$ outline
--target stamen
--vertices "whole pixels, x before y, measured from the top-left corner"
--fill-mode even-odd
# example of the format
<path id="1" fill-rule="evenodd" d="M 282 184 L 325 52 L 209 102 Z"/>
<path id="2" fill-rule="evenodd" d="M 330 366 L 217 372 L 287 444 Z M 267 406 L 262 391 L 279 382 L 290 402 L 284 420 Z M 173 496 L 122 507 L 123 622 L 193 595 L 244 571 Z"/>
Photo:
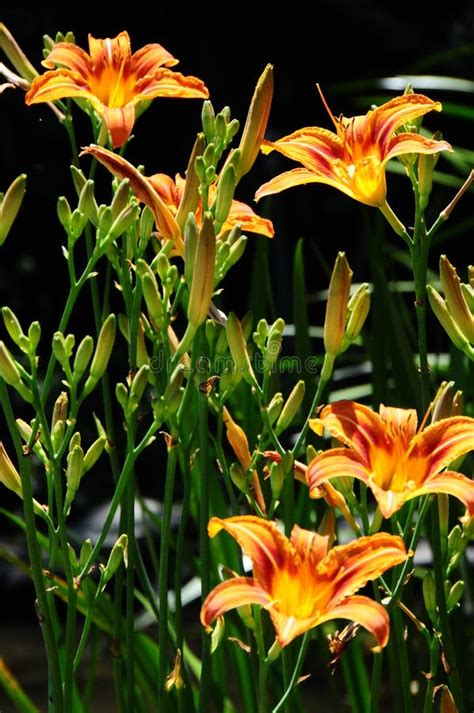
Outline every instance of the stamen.
<path id="1" fill-rule="evenodd" d="M 336 129 L 338 129 L 339 125 L 337 121 L 329 107 L 327 102 L 324 96 L 321 88 L 319 84 L 320 83 L 316 83 L 316 86 L 319 93 L 321 99 Z"/>

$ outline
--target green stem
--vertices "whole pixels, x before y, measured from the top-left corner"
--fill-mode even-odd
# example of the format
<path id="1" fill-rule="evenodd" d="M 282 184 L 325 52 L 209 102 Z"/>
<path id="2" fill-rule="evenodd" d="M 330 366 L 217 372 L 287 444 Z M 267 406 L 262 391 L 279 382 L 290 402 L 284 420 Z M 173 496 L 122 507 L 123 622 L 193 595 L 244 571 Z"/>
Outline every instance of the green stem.
<path id="1" fill-rule="evenodd" d="M 199 446 L 200 480 L 201 485 L 200 494 L 199 525 L 200 563 L 202 594 L 202 603 L 210 590 L 210 553 L 208 531 L 210 487 L 210 466 L 209 443 L 208 412 L 207 396 L 199 391 L 198 398 L 199 420 Z M 211 662 L 210 651 L 210 638 L 203 628 L 202 633 L 202 669 L 199 693 L 199 704 L 198 709 L 199 713 L 208 713 L 210 705 Z M 203 328 L 200 335 L 204 336 Z"/>
<path id="2" fill-rule="evenodd" d="M 395 641 L 396 648 L 400 673 L 401 685 L 401 695 L 403 703 L 403 709 L 404 713 L 412 713 L 413 710 L 410 689 L 410 680 L 411 682 L 408 660 L 406 642 L 404 636 L 404 630 L 402 616 L 398 607 L 395 607 L 392 612 L 393 618 Z"/>
<path id="3" fill-rule="evenodd" d="M 310 632 L 306 632 L 303 637 L 300 649 L 294 670 L 288 687 L 277 705 L 273 708 L 272 713 L 279 713 L 292 693 L 300 676 L 306 653 L 310 639 Z"/>
<path id="4" fill-rule="evenodd" d="M 135 625 L 134 602 L 135 570 L 135 550 L 136 546 L 135 535 L 135 486 L 134 471 L 132 467 L 131 476 L 128 480 L 124 494 L 126 501 L 126 527 L 128 542 L 128 562 L 126 572 L 126 634 L 125 638 L 126 644 L 126 670 L 127 692 L 127 711 L 135 711 Z M 130 418 L 127 425 L 127 452 L 134 452 L 135 425 Z"/>
<path id="5" fill-rule="evenodd" d="M 38 615 L 46 650 L 48 665 L 49 708 L 50 713 L 63 713 L 63 693 L 61 683 L 61 672 L 59 662 L 58 644 L 53 630 L 51 613 L 47 597 L 42 567 L 41 555 L 37 537 L 33 501 L 30 462 L 28 458 L 24 456 L 8 392 L 3 380 L 0 377 L 0 400 L 13 441 L 19 466 L 22 484 L 24 517 L 27 543 L 33 581 L 38 604 Z"/>
<path id="6" fill-rule="evenodd" d="M 159 645 L 160 649 L 158 689 L 158 709 L 161 713 L 165 713 L 168 708 L 168 698 L 165 693 L 164 687 L 168 669 L 168 580 L 169 574 L 168 570 L 171 528 L 171 520 L 176 469 L 178 453 L 178 446 L 174 442 L 168 449 L 168 457 L 166 475 L 164 498 L 162 523 L 160 535 L 159 595 Z"/>
<path id="7" fill-rule="evenodd" d="M 258 695 L 258 713 L 268 713 L 268 700 L 267 679 L 269 664 L 266 660 L 266 653 L 263 632 L 263 627 L 261 617 L 261 611 L 259 607 L 254 607 L 253 612 L 255 624 L 255 633 L 257 644 L 257 649 L 259 664 Z"/>
<path id="8" fill-rule="evenodd" d="M 433 507 L 431 511 L 431 521 L 432 535 L 431 542 L 433 554 L 434 574 L 436 593 L 436 598 L 439 615 L 441 634 L 447 665 L 450 687 L 459 713 L 464 713 L 465 710 L 462 689 L 456 662 L 455 650 L 446 603 L 444 584 L 445 579 L 442 562 L 442 553 L 440 533 L 439 513 L 438 508 Z"/>
<path id="9" fill-rule="evenodd" d="M 321 400 L 325 388 L 331 376 L 333 369 L 335 358 L 334 356 L 326 353 L 324 359 L 323 365 L 317 389 L 315 394 L 309 411 L 305 421 L 295 444 L 292 450 L 295 459 L 305 439 L 309 426 L 309 422 Z"/>
<path id="10" fill-rule="evenodd" d="M 383 667 L 383 651 L 373 654 L 373 664 L 371 684 L 371 692 L 370 713 L 378 713 L 379 709 L 379 705 L 381 688 Z"/>
<path id="11" fill-rule="evenodd" d="M 433 634 L 430 650 L 430 668 L 428 676 L 426 678 L 427 682 L 423 709 L 423 713 L 431 713 L 433 706 L 433 696 L 436 673 L 437 673 L 439 662 L 439 640 L 437 636 Z"/>

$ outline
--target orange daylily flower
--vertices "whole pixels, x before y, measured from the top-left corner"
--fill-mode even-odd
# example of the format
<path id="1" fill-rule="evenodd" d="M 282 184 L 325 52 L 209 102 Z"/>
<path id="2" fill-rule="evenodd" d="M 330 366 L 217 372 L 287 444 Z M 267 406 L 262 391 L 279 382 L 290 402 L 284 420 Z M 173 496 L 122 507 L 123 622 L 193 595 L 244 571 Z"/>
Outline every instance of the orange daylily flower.
<path id="1" fill-rule="evenodd" d="M 386 192 L 385 165 L 392 158 L 407 153 L 432 154 L 445 150 L 452 150 L 450 144 L 445 141 L 436 141 L 411 132 L 394 133 L 404 124 L 433 110 L 440 111 L 442 105 L 420 94 L 408 94 L 395 98 L 363 115 L 350 118 L 342 116 L 335 118 L 320 92 L 323 101 L 336 129 L 336 133 L 317 127 L 303 128 L 274 142 L 265 140 L 260 150 L 266 154 L 274 150 L 302 164 L 303 168 L 297 168 L 281 174 L 262 186 L 256 193 L 256 199 L 279 192 L 293 186 L 314 182 L 322 182 L 337 188 L 351 197 L 367 205 L 383 208 L 386 204 Z"/>
<path id="2" fill-rule="evenodd" d="M 253 577 L 236 576 L 217 585 L 206 598 L 201 610 L 201 622 L 207 629 L 215 619 L 231 609 L 250 604 L 259 604 L 269 611 L 279 643 L 282 647 L 304 632 L 326 621 L 341 618 L 353 620 L 373 634 L 382 648 L 387 644 L 389 633 L 389 617 L 384 607 L 365 596 L 353 594 L 371 580 L 377 578 L 387 569 L 404 561 L 408 556 L 401 538 L 384 533 L 358 539 L 351 543 L 328 550 L 328 537 L 294 526 L 289 540 L 278 528 L 276 523 L 252 516 L 237 516 L 224 519 L 213 517 L 207 527 L 211 538 L 224 528 L 237 542 L 253 562 Z"/>
<path id="3" fill-rule="evenodd" d="M 315 457 L 307 468 L 307 480 L 311 497 L 318 496 L 318 488 L 333 477 L 348 476 L 360 479 L 372 490 L 383 517 L 388 518 L 408 500 L 423 495 L 435 493 L 445 493 L 457 497 L 466 507 L 470 515 L 474 515 L 474 481 L 459 473 L 443 469 L 459 457 L 474 449 L 474 419 L 461 416 L 445 418 L 417 431 L 417 416 L 415 410 L 380 406 L 379 415 L 366 406 L 350 401 L 341 401 L 324 407 L 317 418 L 310 421 L 311 426 L 320 436 L 325 428 L 344 445 L 338 448 L 333 448 Z"/>
<path id="4" fill-rule="evenodd" d="M 164 174 L 156 174 L 150 177 L 146 177 L 141 173 L 129 162 L 117 154 L 99 146 L 92 145 L 84 149 L 83 153 L 91 154 L 116 176 L 121 179 L 129 179 L 131 187 L 140 201 L 144 202 L 153 212 L 156 225 L 161 236 L 174 242 L 177 252 L 182 255 L 184 251 L 184 242 L 177 220 L 180 205 L 184 195 L 185 180 L 178 174 L 175 181 L 170 177 Z M 261 234 L 267 237 L 273 237 L 274 231 L 272 222 L 257 216 L 249 206 L 233 199 L 228 217 L 222 228 L 218 237 L 222 237 L 235 226 L 240 225 L 244 230 Z M 198 205 L 196 215 L 199 228 L 202 223 L 202 207 Z M 209 190 L 209 195 L 212 202 L 216 192 L 216 186 L 212 185 Z"/>
<path id="5" fill-rule="evenodd" d="M 169 70 L 179 62 L 159 44 L 148 44 L 132 55 L 129 35 L 124 30 L 114 38 L 96 39 L 89 34 L 89 54 L 73 43 L 63 42 L 57 43 L 42 64 L 50 70 L 34 79 L 25 99 L 27 104 L 49 102 L 69 97 L 89 100 L 96 112 L 103 117 L 111 136 L 113 148 L 121 147 L 129 136 L 135 121 L 137 104 L 160 97 L 195 98 L 208 98 L 208 90 L 200 79 Z"/>

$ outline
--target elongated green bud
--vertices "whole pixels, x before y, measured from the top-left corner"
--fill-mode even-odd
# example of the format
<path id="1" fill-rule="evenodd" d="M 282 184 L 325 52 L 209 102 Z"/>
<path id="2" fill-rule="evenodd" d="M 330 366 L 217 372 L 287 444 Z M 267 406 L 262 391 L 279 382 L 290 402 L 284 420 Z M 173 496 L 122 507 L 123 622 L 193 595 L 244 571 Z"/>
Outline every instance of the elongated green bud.
<path id="1" fill-rule="evenodd" d="M 95 186 L 93 180 L 87 180 L 84 184 L 80 192 L 78 206 L 78 208 L 85 217 L 95 226 L 97 226 L 99 221 L 98 208 L 94 194 Z"/>
<path id="2" fill-rule="evenodd" d="M 30 424 L 21 419 L 16 419 L 17 428 L 25 444 L 29 443 L 33 430 Z M 48 464 L 48 458 L 42 446 L 38 437 L 33 444 L 32 449 L 34 452 L 45 466 Z"/>
<path id="3" fill-rule="evenodd" d="M 285 323 L 282 318 L 278 318 L 270 327 L 265 350 L 265 365 L 267 370 L 271 369 L 275 363 L 281 350 L 283 333 Z"/>
<path id="4" fill-rule="evenodd" d="M 69 234 L 71 228 L 71 224 L 72 212 L 69 203 L 65 197 L 62 196 L 58 198 L 57 205 L 57 212 L 58 218 L 65 231 Z"/>
<path id="5" fill-rule="evenodd" d="M 22 77 L 30 83 L 39 74 L 23 52 L 13 36 L 4 24 L 0 22 L 0 46 L 20 76 Z"/>
<path id="6" fill-rule="evenodd" d="M 138 407 L 148 382 L 148 377 L 150 369 L 148 365 L 144 364 L 136 373 L 131 384 L 128 402 L 128 410 L 130 414 Z"/>
<path id="7" fill-rule="evenodd" d="M 115 393 L 117 400 L 124 411 L 125 412 L 128 407 L 128 390 L 125 384 L 121 382 L 116 385 Z"/>
<path id="8" fill-rule="evenodd" d="M 216 131 L 215 122 L 215 114 L 213 106 L 210 100 L 206 100 L 203 104 L 201 114 L 201 118 L 204 135 L 208 144 L 212 143 L 214 140 Z"/>
<path id="9" fill-rule="evenodd" d="M 101 244 L 101 248 L 104 249 L 108 247 L 114 240 L 124 233 L 138 220 L 139 210 L 138 204 L 134 203 L 130 203 L 125 207 L 115 219 L 110 228 L 107 236 Z"/>
<path id="10" fill-rule="evenodd" d="M 292 390 L 284 406 L 276 425 L 276 430 L 277 434 L 284 432 L 292 422 L 302 403 L 305 393 L 305 382 L 301 380 L 296 383 L 296 384 Z"/>
<path id="11" fill-rule="evenodd" d="M 107 368 L 108 362 L 114 345 L 116 330 L 116 319 L 114 314 L 110 314 L 106 319 L 101 328 L 91 366 L 90 365 L 89 375 L 84 386 L 83 396 L 88 395 L 95 387 Z"/>
<path id="12" fill-rule="evenodd" d="M 457 348 L 465 352 L 472 360 L 474 357 L 474 351 L 471 347 L 465 335 L 460 330 L 447 307 L 446 303 L 441 296 L 431 285 L 427 285 L 427 293 L 431 308 L 450 338 Z"/>
<path id="13" fill-rule="evenodd" d="M 474 343 L 474 318 L 464 298 L 459 277 L 458 276 L 456 270 L 444 254 L 440 258 L 440 277 L 444 292 L 448 311 L 458 328 L 470 343 Z"/>
<path id="14" fill-rule="evenodd" d="M 236 183 L 236 172 L 234 166 L 229 163 L 224 169 L 219 179 L 215 207 L 215 218 L 216 222 L 219 226 L 223 225 L 227 218 L 230 210 L 234 194 Z"/>
<path id="15" fill-rule="evenodd" d="M 86 177 L 82 170 L 71 164 L 70 169 L 73 182 L 78 198 L 80 197 L 83 188 L 87 181 Z"/>
<path id="16" fill-rule="evenodd" d="M 247 382 L 253 386 L 258 386 L 249 358 L 246 344 L 241 325 L 238 319 L 234 313 L 229 313 L 226 325 L 226 335 L 230 351 L 236 366 L 236 371 L 241 373 Z"/>
<path id="17" fill-rule="evenodd" d="M 245 494 L 249 494 L 249 488 L 245 473 L 240 463 L 233 462 L 230 467 L 229 472 L 231 480 L 238 490 Z"/>
<path id="18" fill-rule="evenodd" d="M 5 326 L 10 336 L 15 343 L 23 352 L 28 353 L 30 350 L 30 339 L 24 334 L 20 324 L 16 316 L 11 309 L 6 306 L 2 308 L 2 314 Z"/>
<path id="19" fill-rule="evenodd" d="M 107 438 L 104 436 L 100 436 L 89 448 L 85 454 L 83 464 L 83 474 L 89 471 L 95 464 L 101 455 L 103 451 L 106 444 Z"/>
<path id="20" fill-rule="evenodd" d="M 52 430 L 58 422 L 62 422 L 66 421 L 68 414 L 68 405 L 69 405 L 67 392 L 63 391 L 56 400 L 53 410 L 51 425 Z"/>
<path id="21" fill-rule="evenodd" d="M 435 584 L 433 574 L 429 571 L 427 571 L 423 578 L 422 588 L 423 590 L 423 596 L 426 610 L 432 622 L 435 623 L 437 619 L 436 592 Z"/>
<path id="22" fill-rule="evenodd" d="M 22 202 L 26 188 L 26 175 L 21 173 L 12 183 L 5 194 L 0 201 L 0 246 L 4 242 L 11 228 L 16 217 Z"/>
<path id="23" fill-rule="evenodd" d="M 81 446 L 77 444 L 70 450 L 67 459 L 66 478 L 67 486 L 65 502 L 65 510 L 68 511 L 73 501 L 83 474 L 83 466 L 84 454 Z"/>
<path id="24" fill-rule="evenodd" d="M 88 537 L 83 543 L 80 550 L 79 559 L 79 565 L 80 571 L 89 559 L 92 553 L 93 549 L 92 544 L 90 539 Z"/>
<path id="25" fill-rule="evenodd" d="M 154 223 L 154 217 L 153 213 L 149 207 L 145 206 L 142 210 L 140 218 L 139 226 L 139 230 L 140 244 L 144 241 L 148 240 L 152 232 Z"/>
<path id="26" fill-rule="evenodd" d="M 128 538 L 126 534 L 122 534 L 118 539 L 113 547 L 102 575 L 104 584 L 108 582 L 114 575 L 122 561 L 123 561 L 126 567 L 128 563 Z"/>
<path id="27" fill-rule="evenodd" d="M 271 425 L 273 425 L 280 414 L 283 406 L 284 400 L 281 392 L 277 392 L 273 397 L 271 401 L 267 407 L 268 417 Z"/>
<path id="28" fill-rule="evenodd" d="M 35 352 L 40 340 L 41 336 L 41 326 L 39 322 L 35 320 L 30 325 L 28 329 L 28 338 L 30 345 L 31 351 Z"/>
<path id="29" fill-rule="evenodd" d="M 344 337 L 344 341 L 351 343 L 358 337 L 368 315 L 370 308 L 370 287 L 368 283 L 362 283 L 348 302 L 348 310 L 349 316 Z"/>
<path id="30" fill-rule="evenodd" d="M 280 496 L 284 483 L 285 475 L 285 471 L 280 462 L 272 462 L 270 470 L 270 482 L 273 499 L 277 500 Z"/>
<path id="31" fill-rule="evenodd" d="M 94 343 L 92 338 L 90 335 L 86 335 L 82 340 L 77 349 L 74 360 L 73 366 L 74 378 L 78 380 L 82 377 L 85 372 L 92 357 L 94 349 Z"/>
<path id="32" fill-rule="evenodd" d="M 160 323 L 163 315 L 163 307 L 161 298 L 159 293 L 158 286 L 155 275 L 144 260 L 139 260 L 137 263 L 137 268 L 142 284 L 143 294 L 149 315 L 157 327 Z"/>
<path id="33" fill-rule="evenodd" d="M 245 250 L 248 240 L 247 236 L 243 235 L 231 245 L 231 246 L 228 258 L 227 258 L 225 267 L 228 269 L 234 265 L 239 261 L 243 254 Z"/>
<path id="34" fill-rule="evenodd" d="M 463 580 L 458 580 L 451 587 L 446 599 L 446 605 L 448 613 L 451 613 L 458 604 L 463 594 L 465 585 Z"/>
<path id="35" fill-rule="evenodd" d="M 197 244 L 188 307 L 188 320 L 194 327 L 198 327 L 206 319 L 209 308 L 214 287 L 215 254 L 216 244 L 212 214 L 206 212 Z"/>
<path id="36" fill-rule="evenodd" d="M 8 385 L 15 386 L 21 384 L 21 374 L 13 358 L 3 342 L 0 342 L 0 376 Z"/>
<path id="37" fill-rule="evenodd" d="M 113 198 L 111 205 L 112 214 L 114 219 L 115 220 L 120 213 L 127 207 L 129 201 L 130 193 L 130 183 L 129 179 L 123 179 L 119 184 Z"/>
<path id="38" fill-rule="evenodd" d="M 20 497 L 22 497 L 22 486 L 20 477 L 18 472 L 11 461 L 6 451 L 2 442 L 0 442 L 0 481 L 9 489 L 16 493 Z"/>

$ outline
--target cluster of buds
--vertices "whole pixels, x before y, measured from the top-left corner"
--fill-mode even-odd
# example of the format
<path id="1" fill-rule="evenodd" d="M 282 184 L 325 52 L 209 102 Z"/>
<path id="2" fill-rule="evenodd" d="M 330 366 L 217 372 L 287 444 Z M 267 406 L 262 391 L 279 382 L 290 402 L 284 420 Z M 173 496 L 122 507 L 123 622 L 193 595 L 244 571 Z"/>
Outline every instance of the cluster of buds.
<path id="1" fill-rule="evenodd" d="M 440 258 L 440 278 L 445 297 L 441 296 L 433 286 L 427 285 L 428 298 L 433 311 L 441 324 L 456 347 L 467 355 L 470 360 L 474 360 L 474 266 L 468 266 L 469 282 L 465 284 L 461 282 L 454 267 L 443 254 Z"/>

